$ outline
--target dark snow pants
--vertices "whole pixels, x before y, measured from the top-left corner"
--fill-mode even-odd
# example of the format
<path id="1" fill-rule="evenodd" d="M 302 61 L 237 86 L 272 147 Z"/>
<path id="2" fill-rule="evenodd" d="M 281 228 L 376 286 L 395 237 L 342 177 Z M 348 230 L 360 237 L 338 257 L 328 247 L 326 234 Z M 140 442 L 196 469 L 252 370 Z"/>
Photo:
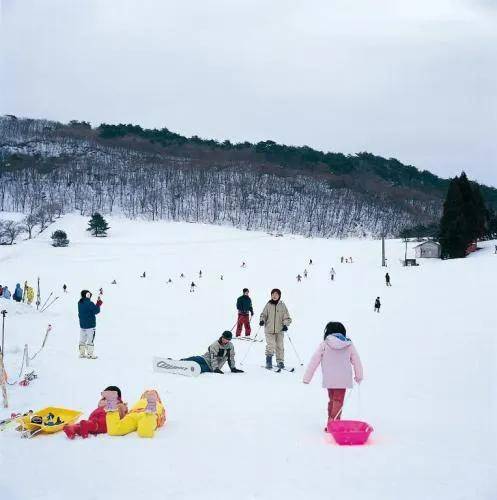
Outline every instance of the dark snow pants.
<path id="1" fill-rule="evenodd" d="M 200 365 L 201 371 L 201 373 L 207 372 L 211 372 L 212 371 L 206 361 L 202 356 L 194 356 L 190 357 L 181 359 L 181 361 L 193 361 Z"/>

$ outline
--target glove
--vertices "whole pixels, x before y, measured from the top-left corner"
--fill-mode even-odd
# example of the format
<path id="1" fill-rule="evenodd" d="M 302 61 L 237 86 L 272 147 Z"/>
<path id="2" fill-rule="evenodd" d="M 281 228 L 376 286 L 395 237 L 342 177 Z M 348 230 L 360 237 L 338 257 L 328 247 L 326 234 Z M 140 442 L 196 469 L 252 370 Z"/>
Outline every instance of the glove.
<path id="1" fill-rule="evenodd" d="M 355 375 L 354 379 L 357 384 L 360 384 L 361 383 L 363 379 L 356 376 Z"/>
<path id="2" fill-rule="evenodd" d="M 282 331 L 286 332 L 288 329 L 288 328 L 285 324 L 282 328 Z"/>
<path id="3" fill-rule="evenodd" d="M 99 299 L 96 304 L 98 308 L 99 307 L 103 304 L 103 303 L 101 299 Z"/>
<path id="4" fill-rule="evenodd" d="M 217 368 L 212 372 L 220 374 L 224 374 L 223 371 L 222 371 L 218 368 Z"/>
<path id="5" fill-rule="evenodd" d="M 259 323 L 259 326 L 262 326 L 260 327 L 264 326 L 264 322 L 262 319 Z"/>
<path id="6" fill-rule="evenodd" d="M 244 373 L 244 371 L 240 369 L 238 369 L 235 367 L 236 368 L 232 368 L 231 371 L 233 373 Z"/>

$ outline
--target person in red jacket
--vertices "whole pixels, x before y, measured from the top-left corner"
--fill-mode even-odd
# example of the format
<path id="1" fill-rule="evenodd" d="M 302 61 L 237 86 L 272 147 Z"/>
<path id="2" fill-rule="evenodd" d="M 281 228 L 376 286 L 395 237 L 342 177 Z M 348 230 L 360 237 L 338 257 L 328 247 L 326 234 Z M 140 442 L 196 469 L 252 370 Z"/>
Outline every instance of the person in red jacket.
<path id="1" fill-rule="evenodd" d="M 87 420 L 82 420 L 78 423 L 64 426 L 63 430 L 69 439 L 74 439 L 76 435 L 78 435 L 87 439 L 90 433 L 94 435 L 107 433 L 106 416 L 105 405 L 106 407 L 106 400 L 102 397 L 99 402 L 97 408 L 92 412 Z M 116 391 L 118 395 L 118 407 L 119 415 L 121 419 L 129 412 L 126 403 L 122 402 L 120 389 L 116 386 L 109 386 L 104 390 Z"/>

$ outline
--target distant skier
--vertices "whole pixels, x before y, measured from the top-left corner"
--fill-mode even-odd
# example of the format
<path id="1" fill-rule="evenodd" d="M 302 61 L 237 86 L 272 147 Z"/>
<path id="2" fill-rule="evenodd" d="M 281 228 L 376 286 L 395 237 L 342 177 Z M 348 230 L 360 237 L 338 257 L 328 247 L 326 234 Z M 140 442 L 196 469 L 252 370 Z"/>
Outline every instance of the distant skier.
<path id="1" fill-rule="evenodd" d="M 309 265 L 313 265 L 313 262 L 311 258 L 309 261 Z"/>
<path id="2" fill-rule="evenodd" d="M 332 267 L 330 271 L 330 277 L 331 281 L 334 281 L 335 275 L 336 274 L 334 268 Z"/>
<path id="3" fill-rule="evenodd" d="M 146 273 L 145 270 L 141 276 L 139 277 L 144 278 L 146 277 Z"/>
<path id="4" fill-rule="evenodd" d="M 308 274 L 307 270 L 305 269 L 303 274 L 305 279 L 306 277 L 307 279 Z"/>
<path id="5" fill-rule="evenodd" d="M 91 300 L 92 293 L 87 290 L 81 290 L 81 297 L 78 303 L 78 312 L 80 327 L 80 335 L 79 346 L 80 358 L 96 359 L 98 357 L 94 355 L 94 342 L 96 330 L 96 315 L 100 313 L 100 307 L 103 304 L 99 296 L 95 305 Z"/>
<path id="6" fill-rule="evenodd" d="M 180 278 L 184 278 L 185 277 L 183 273 L 181 273 L 180 276 Z"/>
<path id="7" fill-rule="evenodd" d="M 19 283 L 17 283 L 16 286 L 13 296 L 13 298 L 16 302 L 20 302 L 22 301 L 23 293 L 22 289 Z"/>
<path id="8" fill-rule="evenodd" d="M 353 387 L 352 372 L 353 367 L 355 382 L 360 384 L 363 378 L 363 370 L 360 358 L 351 340 L 346 337 L 346 331 L 344 325 L 338 322 L 329 322 L 325 327 L 324 339 L 312 357 L 309 363 L 303 378 L 304 384 L 309 384 L 318 366 L 321 365 L 323 377 L 323 387 L 327 389 L 329 398 L 328 407 L 327 423 L 332 420 L 340 420 L 345 396 L 346 389 Z M 327 424 L 324 430 L 327 431 Z"/>
<path id="9" fill-rule="evenodd" d="M 241 267 L 244 268 L 246 268 L 246 263 L 244 262 L 243 261 Z"/>
<path id="10" fill-rule="evenodd" d="M 113 284 L 117 284 L 117 282 L 115 279 L 110 283 Z"/>
<path id="11" fill-rule="evenodd" d="M 201 373 L 210 372 L 221 374 L 225 373 L 221 369 L 227 361 L 232 373 L 244 373 L 244 371 L 236 368 L 235 363 L 235 349 L 232 341 L 232 335 L 231 331 L 224 331 L 220 337 L 210 345 L 207 352 L 201 356 L 193 356 L 181 359 L 181 361 L 195 361 L 200 367 Z"/>
<path id="12" fill-rule="evenodd" d="M 495 245 L 495 249 L 494 253 L 497 254 L 497 245 Z"/>
<path id="13" fill-rule="evenodd" d="M 380 311 L 381 304 L 380 301 L 380 297 L 377 297 L 375 301 L 374 308 L 374 312 L 375 312 L 379 313 Z"/>
<path id="14" fill-rule="evenodd" d="M 223 279 L 223 275 L 221 275 L 220 278 L 221 282 Z"/>
<path id="15" fill-rule="evenodd" d="M 63 286 L 63 292 L 66 293 L 67 293 L 67 286 L 65 283 Z"/>
<path id="16" fill-rule="evenodd" d="M 342 255 L 341 259 L 341 263 L 344 263 L 344 258 Z"/>
<path id="17" fill-rule="evenodd" d="M 302 281 L 302 277 L 299 273 L 297 276 L 297 281 L 300 282 Z"/>
<path id="18" fill-rule="evenodd" d="M 349 262 L 352 263 L 353 263 L 353 261 L 352 257 L 349 257 Z"/>
<path id="19" fill-rule="evenodd" d="M 195 288 L 197 285 L 193 282 L 192 281 L 190 288 L 190 292 L 195 292 Z"/>
<path id="20" fill-rule="evenodd" d="M 3 289 L 2 297 L 6 299 L 11 299 L 11 294 L 10 290 L 9 290 L 7 285 L 5 285 Z"/>
<path id="21" fill-rule="evenodd" d="M 391 286 L 390 276 L 388 272 L 387 272 L 385 276 L 385 280 L 386 286 Z"/>
<path id="22" fill-rule="evenodd" d="M 0 298 L 3 294 L 3 287 L 0 283 Z"/>
<path id="23" fill-rule="evenodd" d="M 99 291 L 99 296 L 102 296 L 104 294 L 103 289 L 104 288 L 100 288 Z"/>
<path id="24" fill-rule="evenodd" d="M 276 288 L 271 291 L 271 299 L 264 308 L 260 316 L 259 326 L 265 326 L 266 344 L 266 369 L 273 369 L 272 360 L 273 354 L 276 352 L 277 367 L 284 368 L 284 333 L 288 328 L 292 321 L 286 306 L 281 300 L 281 291 Z"/>
<path id="25" fill-rule="evenodd" d="M 254 313 L 253 310 L 251 298 L 249 296 L 249 289 L 244 287 L 243 293 L 237 300 L 236 305 L 238 313 L 237 325 L 236 332 L 236 337 L 241 337 L 242 327 L 246 328 L 245 329 L 245 336 L 250 336 L 251 330 L 250 321 Z"/>
<path id="26" fill-rule="evenodd" d="M 199 274 L 199 278 L 202 278 L 202 272 L 200 269 Z"/>
<path id="27" fill-rule="evenodd" d="M 169 284 L 173 283 L 172 282 L 172 280 L 170 277 L 167 282 Z"/>

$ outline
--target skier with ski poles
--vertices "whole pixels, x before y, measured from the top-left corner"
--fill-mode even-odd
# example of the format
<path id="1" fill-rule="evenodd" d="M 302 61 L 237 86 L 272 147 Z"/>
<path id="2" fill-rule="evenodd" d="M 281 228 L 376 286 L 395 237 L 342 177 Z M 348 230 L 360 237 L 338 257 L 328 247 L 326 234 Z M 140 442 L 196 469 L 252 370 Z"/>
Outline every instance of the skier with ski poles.
<path id="1" fill-rule="evenodd" d="M 236 332 L 236 337 L 241 337 L 242 327 L 245 327 L 245 336 L 250 336 L 251 332 L 250 320 L 254 314 L 251 298 L 249 296 L 249 289 L 244 287 L 243 294 L 237 300 L 236 305 L 238 313 L 238 316 Z"/>
<path id="2" fill-rule="evenodd" d="M 266 356 L 266 369 L 273 369 L 272 358 L 276 351 L 276 360 L 278 368 L 284 369 L 284 333 L 288 328 L 292 321 L 287 308 L 283 301 L 281 301 L 281 291 L 276 288 L 271 291 L 271 299 L 264 308 L 260 316 L 259 326 L 265 326 L 266 346 L 265 354 Z"/>
<path id="3" fill-rule="evenodd" d="M 244 371 L 235 367 L 235 349 L 232 341 L 232 335 L 231 331 L 224 331 L 219 338 L 209 346 L 208 350 L 204 355 L 198 356 L 193 356 L 181 359 L 181 361 L 192 361 L 197 363 L 200 367 L 201 373 L 210 372 L 221 374 L 225 373 L 221 369 L 227 361 L 232 373 L 244 373 Z"/>
<path id="4" fill-rule="evenodd" d="M 80 358 L 96 359 L 98 357 L 94 355 L 94 343 L 96 324 L 96 315 L 100 313 L 100 307 L 103 304 L 99 296 L 95 305 L 91 300 L 92 293 L 87 290 L 81 290 L 81 297 L 78 303 L 78 312 L 80 327 L 80 335 L 79 346 Z"/>

